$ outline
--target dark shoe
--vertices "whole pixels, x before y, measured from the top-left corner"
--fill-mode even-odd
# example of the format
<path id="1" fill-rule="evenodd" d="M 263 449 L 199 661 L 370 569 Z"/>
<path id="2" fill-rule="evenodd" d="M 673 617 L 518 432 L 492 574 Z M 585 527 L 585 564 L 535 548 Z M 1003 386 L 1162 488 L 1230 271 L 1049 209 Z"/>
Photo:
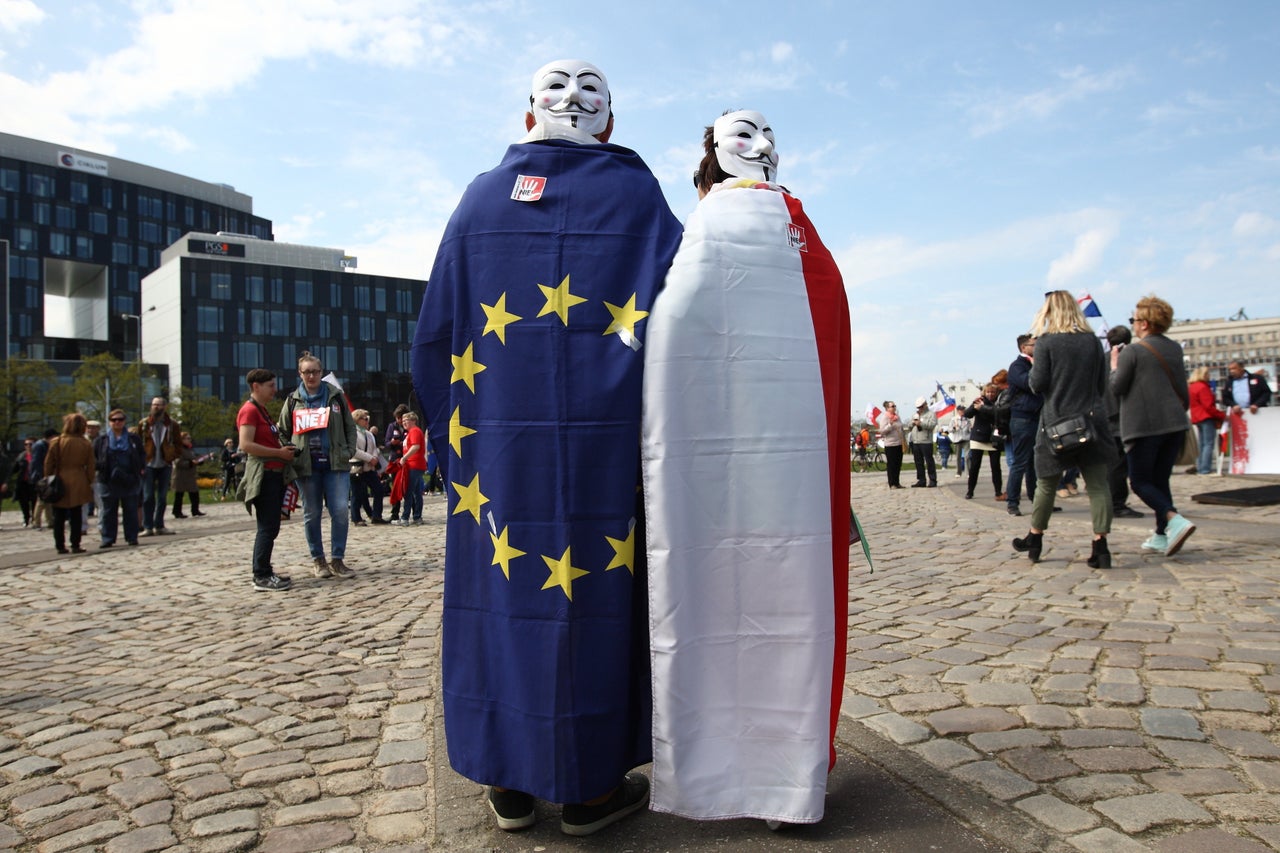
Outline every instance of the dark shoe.
<path id="1" fill-rule="evenodd" d="M 928 485 L 929 488 L 937 488 L 938 485 L 936 481 L 932 482 L 931 481 Z"/>
<path id="2" fill-rule="evenodd" d="M 193 510 L 191 514 L 192 517 L 200 517 L 208 515 L 203 512 Z"/>
<path id="3" fill-rule="evenodd" d="M 175 518 L 183 519 L 187 517 L 185 514 L 179 511 L 175 511 L 172 513 L 172 517 Z"/>
<path id="4" fill-rule="evenodd" d="M 161 527 L 155 529 L 155 535 L 174 535 L 174 532 L 166 528 Z"/>
<path id="5" fill-rule="evenodd" d="M 127 541 L 127 545 L 135 547 L 139 546 L 139 543 L 135 540 L 131 541 Z"/>
<path id="6" fill-rule="evenodd" d="M 1042 551 L 1042 547 L 1043 533 L 1038 534 L 1029 532 L 1024 538 L 1016 538 L 1012 540 L 1012 544 L 1016 551 L 1028 554 L 1030 561 L 1034 563 L 1039 561 Z"/>
<path id="7" fill-rule="evenodd" d="M 561 831 L 566 834 L 579 837 L 591 835 L 646 806 L 649 801 L 650 787 L 648 778 L 638 771 L 626 774 L 622 783 L 605 802 L 594 806 L 582 804 L 566 804 L 562 810 Z"/>
<path id="8" fill-rule="evenodd" d="M 1056 506 L 1052 507 L 1052 512 L 1060 512 L 1062 511 L 1062 507 Z"/>
<path id="9" fill-rule="evenodd" d="M 974 496 L 972 492 L 967 492 L 965 495 L 965 499 L 972 499 Z"/>
<path id="10" fill-rule="evenodd" d="M 912 484 L 911 488 L 922 488 L 926 487 L 926 483 L 923 481 L 919 481 L 913 484 Z"/>
<path id="11" fill-rule="evenodd" d="M 291 580 L 273 574 L 268 576 L 260 577 L 255 576 L 253 580 L 253 585 L 256 591 L 284 591 L 291 588 Z"/>
<path id="12" fill-rule="evenodd" d="M 313 559 L 313 575 L 318 578 L 327 578 L 333 576 L 333 571 L 324 557 L 319 557 Z"/>
<path id="13" fill-rule="evenodd" d="M 361 519 L 353 519 L 350 523 L 354 526 L 367 526 L 366 522 Z"/>
<path id="14" fill-rule="evenodd" d="M 334 558 L 329 561 L 329 567 L 333 574 L 339 577 L 352 577 L 355 575 L 354 571 L 347 566 L 341 558 Z"/>
<path id="15" fill-rule="evenodd" d="M 86 549 L 78 545 L 73 545 L 70 550 L 72 554 L 81 554 L 86 553 Z"/>
<path id="16" fill-rule="evenodd" d="M 114 542 L 110 541 L 104 541 L 99 544 L 100 549 L 103 549 L 113 547 Z"/>
<path id="17" fill-rule="evenodd" d="M 66 547 L 56 547 L 57 553 L 64 555 L 70 553 Z"/>
<path id="18" fill-rule="evenodd" d="M 1000 501 L 1006 501 L 1007 497 L 1006 493 L 1000 492 L 996 494 L 994 499 L 999 502 Z"/>
<path id="19" fill-rule="evenodd" d="M 1010 506 L 1007 510 L 1008 514 L 1012 516 L 1022 516 L 1023 514 L 1018 506 Z"/>
<path id="20" fill-rule="evenodd" d="M 536 821 L 533 796 L 525 793 L 511 790 L 500 791 L 491 787 L 485 801 L 496 817 L 499 828 L 509 832 L 521 830 L 533 826 Z"/>
<path id="21" fill-rule="evenodd" d="M 385 525 L 389 523 L 386 519 L 378 517 L 379 518 L 371 518 L 370 523 L 374 525 Z"/>
<path id="22" fill-rule="evenodd" d="M 1112 565 L 1111 554 L 1105 537 L 1093 540 L 1093 545 L 1091 557 L 1086 561 L 1091 568 L 1110 569 Z"/>
<path id="23" fill-rule="evenodd" d="M 1144 513 L 1135 510 L 1126 505 L 1113 509 L 1113 518 L 1140 518 L 1144 517 Z"/>

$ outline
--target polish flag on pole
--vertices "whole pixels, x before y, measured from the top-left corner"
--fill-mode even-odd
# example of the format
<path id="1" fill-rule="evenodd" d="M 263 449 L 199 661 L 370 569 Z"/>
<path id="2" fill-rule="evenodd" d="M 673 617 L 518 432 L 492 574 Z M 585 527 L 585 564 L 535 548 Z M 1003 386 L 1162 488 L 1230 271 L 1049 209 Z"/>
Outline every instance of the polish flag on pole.
<path id="1" fill-rule="evenodd" d="M 933 404 L 930 408 L 939 420 L 945 416 L 950 415 L 955 409 L 955 399 L 947 395 L 940 382 L 934 381 L 937 386 L 937 395 L 941 395 L 941 400 Z"/>
<path id="2" fill-rule="evenodd" d="M 883 411 L 872 403 L 869 402 L 864 413 L 864 419 L 870 424 L 874 425 L 878 423 L 878 417 Z"/>

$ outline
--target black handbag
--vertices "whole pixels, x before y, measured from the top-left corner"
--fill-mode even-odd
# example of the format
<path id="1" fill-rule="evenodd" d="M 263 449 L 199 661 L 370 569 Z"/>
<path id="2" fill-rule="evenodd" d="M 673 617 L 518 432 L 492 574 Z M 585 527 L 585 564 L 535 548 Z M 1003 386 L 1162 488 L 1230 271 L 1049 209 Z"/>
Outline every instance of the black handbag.
<path id="1" fill-rule="evenodd" d="M 1063 456 L 1079 450 L 1098 441 L 1089 416 L 1079 415 L 1066 418 L 1042 428 L 1048 440 L 1050 447 L 1056 456 Z"/>
<path id="2" fill-rule="evenodd" d="M 53 504 L 62 499 L 65 491 L 63 482 L 55 473 L 39 479 L 35 485 L 35 491 L 40 500 L 48 504 Z"/>

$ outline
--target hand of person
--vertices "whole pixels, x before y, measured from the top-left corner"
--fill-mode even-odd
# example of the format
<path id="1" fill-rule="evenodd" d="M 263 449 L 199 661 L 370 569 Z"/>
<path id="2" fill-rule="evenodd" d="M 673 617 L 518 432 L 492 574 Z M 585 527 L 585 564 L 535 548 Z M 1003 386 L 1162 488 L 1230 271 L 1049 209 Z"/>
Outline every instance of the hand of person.
<path id="1" fill-rule="evenodd" d="M 1250 409 L 1250 413 L 1256 415 L 1258 411 L 1258 406 L 1251 404 L 1249 408 Z"/>

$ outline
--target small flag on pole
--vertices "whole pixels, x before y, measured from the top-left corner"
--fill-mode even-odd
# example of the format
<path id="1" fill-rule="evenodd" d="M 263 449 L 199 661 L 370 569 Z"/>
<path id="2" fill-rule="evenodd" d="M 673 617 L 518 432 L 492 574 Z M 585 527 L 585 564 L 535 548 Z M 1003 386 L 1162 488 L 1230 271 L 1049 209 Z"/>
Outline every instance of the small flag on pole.
<path id="1" fill-rule="evenodd" d="M 1095 330 L 1095 334 L 1104 341 L 1104 347 L 1109 328 L 1096 302 L 1088 292 L 1078 297 L 1078 303 L 1086 319 L 1090 321 Z M 1096 319 L 1096 324 L 1092 321 Z"/>

